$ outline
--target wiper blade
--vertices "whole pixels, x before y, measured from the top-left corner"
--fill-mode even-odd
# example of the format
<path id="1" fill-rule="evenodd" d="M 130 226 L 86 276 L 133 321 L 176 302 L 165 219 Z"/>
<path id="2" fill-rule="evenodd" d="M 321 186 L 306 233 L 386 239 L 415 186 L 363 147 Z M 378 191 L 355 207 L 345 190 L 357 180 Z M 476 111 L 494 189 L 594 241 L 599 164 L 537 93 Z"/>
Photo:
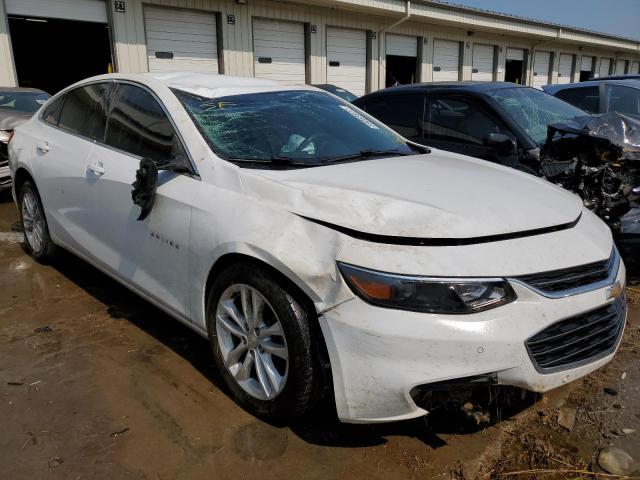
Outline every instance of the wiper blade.
<path id="1" fill-rule="evenodd" d="M 323 163 L 330 163 L 355 159 L 376 157 L 379 156 L 404 156 L 411 155 L 411 153 L 402 152 L 396 149 L 390 150 L 362 150 L 358 153 L 335 157 L 333 157 L 323 160 Z"/>

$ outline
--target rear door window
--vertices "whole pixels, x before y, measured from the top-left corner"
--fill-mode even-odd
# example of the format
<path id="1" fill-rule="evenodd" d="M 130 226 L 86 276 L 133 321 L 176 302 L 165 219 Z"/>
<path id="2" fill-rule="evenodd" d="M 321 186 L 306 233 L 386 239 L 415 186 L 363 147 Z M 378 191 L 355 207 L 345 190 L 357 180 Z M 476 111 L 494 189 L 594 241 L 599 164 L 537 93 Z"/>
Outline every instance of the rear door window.
<path id="1" fill-rule="evenodd" d="M 422 125 L 424 116 L 425 98 L 423 95 L 390 95 L 383 98 L 374 99 L 364 105 L 364 110 L 406 138 L 422 138 Z"/>
<path id="2" fill-rule="evenodd" d="M 92 140 L 97 140 L 102 142 L 104 138 L 107 115 L 109 91 L 111 87 L 111 83 L 96 83 L 74 89 L 65 94 L 65 98 L 59 118 L 58 126 L 66 130 L 77 134 Z"/>
<path id="3" fill-rule="evenodd" d="M 160 165 L 171 160 L 184 162 L 185 166 L 188 166 L 187 156 L 173 126 L 158 100 L 145 89 L 129 84 L 119 84 L 114 97 L 109 117 L 106 135 L 106 144 L 117 149 L 138 157 L 150 158 Z"/>
<path id="4" fill-rule="evenodd" d="M 577 107 L 590 113 L 599 113 L 599 89 L 596 85 L 592 87 L 569 88 L 558 91 L 555 96 L 560 99 Z"/>
<path id="5" fill-rule="evenodd" d="M 64 94 L 54 100 L 48 105 L 45 108 L 42 114 L 42 119 L 49 124 L 57 126 L 59 120 L 65 98 Z"/>

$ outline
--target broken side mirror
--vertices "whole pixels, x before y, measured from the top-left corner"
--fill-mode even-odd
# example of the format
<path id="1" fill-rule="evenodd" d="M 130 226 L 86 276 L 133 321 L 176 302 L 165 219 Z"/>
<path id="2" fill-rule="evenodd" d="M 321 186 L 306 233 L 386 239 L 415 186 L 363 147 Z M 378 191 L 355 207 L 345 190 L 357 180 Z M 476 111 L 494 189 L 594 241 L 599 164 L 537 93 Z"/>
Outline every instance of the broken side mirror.
<path id="1" fill-rule="evenodd" d="M 140 167 L 136 172 L 136 180 L 132 185 L 133 189 L 131 192 L 133 203 L 141 208 L 141 210 L 137 220 L 140 221 L 144 220 L 152 210 L 155 198 L 158 180 L 158 169 L 156 163 L 152 160 L 148 158 L 142 158 L 140 162 Z"/>
<path id="2" fill-rule="evenodd" d="M 514 152 L 516 149 L 516 140 L 511 136 L 507 134 L 501 133 L 492 133 L 483 138 L 483 144 L 488 147 L 490 147 L 505 153 L 510 152 Z"/>

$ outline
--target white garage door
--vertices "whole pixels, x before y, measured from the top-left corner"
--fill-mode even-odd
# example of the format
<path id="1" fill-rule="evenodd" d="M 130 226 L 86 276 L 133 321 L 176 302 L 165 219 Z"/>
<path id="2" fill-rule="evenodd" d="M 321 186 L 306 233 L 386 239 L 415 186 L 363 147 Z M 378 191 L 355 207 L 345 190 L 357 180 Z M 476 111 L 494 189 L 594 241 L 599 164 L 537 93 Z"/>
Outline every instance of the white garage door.
<path id="1" fill-rule="evenodd" d="M 627 73 L 625 71 L 626 64 L 625 60 L 618 60 L 616 63 L 616 69 L 615 73 L 618 75 Z"/>
<path id="2" fill-rule="evenodd" d="M 599 76 L 606 76 L 610 74 L 610 71 L 612 59 L 608 58 L 601 58 L 600 62 L 599 71 Z"/>
<path id="3" fill-rule="evenodd" d="M 6 0 L 6 10 L 8 14 L 35 17 L 55 18 L 103 23 L 108 23 L 105 1 L 103 0 Z"/>
<path id="4" fill-rule="evenodd" d="M 149 72 L 166 71 L 182 71 L 187 70 L 218 73 L 218 58 L 215 14 L 204 12 L 157 7 L 145 6 L 144 12 L 145 29 Z"/>
<path id="5" fill-rule="evenodd" d="M 254 77 L 305 84 L 305 42 L 304 25 L 300 23 L 263 19 L 253 19 L 254 68 Z"/>
<path id="6" fill-rule="evenodd" d="M 494 47 L 490 45 L 474 44 L 473 47 L 472 72 L 472 80 L 481 81 L 492 81 L 494 77 Z"/>
<path id="7" fill-rule="evenodd" d="M 581 71 L 586 71 L 590 72 L 592 71 L 593 63 L 594 58 L 591 56 L 582 56 L 581 59 Z"/>
<path id="8" fill-rule="evenodd" d="M 506 59 L 506 60 L 523 61 L 524 61 L 524 51 L 523 49 L 515 48 L 507 48 Z"/>
<path id="9" fill-rule="evenodd" d="M 640 62 L 636 61 L 633 61 L 631 64 L 631 69 L 629 73 L 636 74 L 640 73 Z"/>
<path id="10" fill-rule="evenodd" d="M 460 43 L 456 41 L 434 39 L 433 46 L 433 81 L 455 81 L 459 80 L 460 73 Z"/>
<path id="11" fill-rule="evenodd" d="M 366 86 L 367 61 L 366 54 L 366 32 L 361 30 L 327 27 L 327 83 L 332 84 L 350 91 L 360 97 L 365 94 Z"/>
<path id="12" fill-rule="evenodd" d="M 549 84 L 549 73 L 551 56 L 550 52 L 537 51 L 539 52 L 535 52 L 534 61 L 534 67 L 533 86 L 539 88 L 545 85 Z"/>
<path id="13" fill-rule="evenodd" d="M 559 57 L 558 72 L 558 84 L 564 84 L 571 83 L 572 79 L 573 59 L 573 55 L 561 53 Z"/>
<path id="14" fill-rule="evenodd" d="M 408 36 L 391 34 L 386 34 L 386 55 L 390 55 L 410 57 L 417 57 L 417 37 Z"/>

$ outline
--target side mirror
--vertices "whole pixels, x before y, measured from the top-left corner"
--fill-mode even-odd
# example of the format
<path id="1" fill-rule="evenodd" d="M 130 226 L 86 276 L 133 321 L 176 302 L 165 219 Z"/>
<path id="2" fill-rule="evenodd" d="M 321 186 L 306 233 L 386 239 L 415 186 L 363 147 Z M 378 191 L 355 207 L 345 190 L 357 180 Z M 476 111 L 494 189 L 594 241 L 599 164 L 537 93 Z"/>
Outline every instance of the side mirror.
<path id="1" fill-rule="evenodd" d="M 136 172 L 136 180 L 132 185 L 133 189 L 131 192 L 133 203 L 141 208 L 140 214 L 137 220 L 140 221 L 144 220 L 152 210 L 155 198 L 158 180 L 158 169 L 156 163 L 152 160 L 148 158 L 143 158 L 140 162 L 140 167 Z"/>
<path id="2" fill-rule="evenodd" d="M 483 144 L 488 147 L 494 148 L 502 152 L 512 152 L 516 150 L 516 140 L 512 136 L 502 133 L 491 133 L 483 139 Z"/>

